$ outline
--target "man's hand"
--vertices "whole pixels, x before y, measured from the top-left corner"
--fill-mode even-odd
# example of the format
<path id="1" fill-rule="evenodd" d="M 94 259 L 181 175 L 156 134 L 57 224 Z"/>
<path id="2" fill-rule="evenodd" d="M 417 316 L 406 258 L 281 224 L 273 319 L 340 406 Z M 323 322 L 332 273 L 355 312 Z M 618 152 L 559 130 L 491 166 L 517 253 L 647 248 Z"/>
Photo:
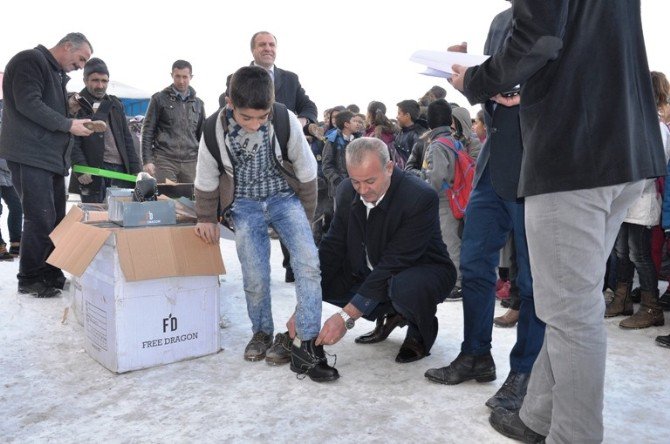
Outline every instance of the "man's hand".
<path id="1" fill-rule="evenodd" d="M 299 122 L 300 120 L 301 126 L 303 129 L 309 122 L 306 118 L 302 117 L 298 117 Z"/>
<path id="2" fill-rule="evenodd" d="M 80 174 L 82 175 L 78 175 L 77 179 L 81 185 L 87 185 L 93 182 L 92 176 L 89 174 Z"/>
<path id="3" fill-rule="evenodd" d="M 332 345 L 338 342 L 347 332 L 343 317 L 336 313 L 329 318 L 324 324 L 315 342 L 316 345 Z"/>
<path id="4" fill-rule="evenodd" d="M 155 177 L 155 164 L 153 163 L 146 163 L 142 169 L 153 177 Z"/>
<path id="5" fill-rule="evenodd" d="M 460 65 L 456 64 L 452 65 L 452 69 L 453 73 L 449 81 L 454 88 L 462 92 L 464 87 L 463 82 L 464 84 L 464 77 L 467 67 Z"/>
<path id="6" fill-rule="evenodd" d="M 88 136 L 94 132 L 84 126 L 84 123 L 92 121 L 89 119 L 73 119 L 71 127 L 69 131 L 72 134 L 76 136 L 84 136 L 82 137 Z"/>
<path id="7" fill-rule="evenodd" d="M 200 222 L 196 224 L 195 229 L 195 234 L 205 242 L 209 244 L 218 244 L 220 236 L 220 228 L 218 223 L 206 223 Z"/>
<path id="8" fill-rule="evenodd" d="M 290 339 L 294 339 L 296 334 L 295 319 L 295 312 L 294 312 L 287 322 L 286 325 L 289 335 Z"/>
<path id="9" fill-rule="evenodd" d="M 513 96 L 508 97 L 498 94 L 490 99 L 501 105 L 508 107 L 516 106 L 520 104 L 520 93 Z"/>
<path id="10" fill-rule="evenodd" d="M 447 50 L 451 52 L 456 52 L 467 53 L 467 42 L 462 42 L 462 43 L 450 46 L 449 46 Z"/>

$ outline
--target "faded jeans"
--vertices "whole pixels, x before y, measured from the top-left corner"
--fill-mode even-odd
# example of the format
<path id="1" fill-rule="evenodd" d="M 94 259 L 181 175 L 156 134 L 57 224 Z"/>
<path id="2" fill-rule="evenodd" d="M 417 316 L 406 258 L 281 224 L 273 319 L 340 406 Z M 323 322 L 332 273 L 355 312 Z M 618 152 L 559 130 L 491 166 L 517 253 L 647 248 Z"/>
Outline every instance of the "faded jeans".
<path id="1" fill-rule="evenodd" d="M 270 239 L 267 228 L 271 225 L 290 253 L 291 265 L 294 271 L 297 301 L 296 312 L 296 335 L 302 340 L 315 339 L 320 330 L 322 306 L 319 259 L 309 223 L 302 205 L 293 192 L 285 192 L 260 200 L 239 198 L 234 201 L 231 211 L 234 226 L 237 252 L 241 264 L 248 314 L 251 321 L 253 333 L 262 332 L 272 335 L 274 330 L 271 306 L 270 287 Z"/>
<path id="2" fill-rule="evenodd" d="M 606 264 L 621 225 L 629 207 L 642 193 L 644 180 L 632 183 L 581 190 L 558 192 L 525 197 L 525 221 L 537 316 L 546 323 L 544 342 L 532 370 L 527 392 L 520 413 L 522 421 L 534 431 L 547 436 L 546 443 L 600 443 L 603 439 L 603 407 L 606 354 L 606 332 L 603 320 L 605 305 L 602 292 Z"/>

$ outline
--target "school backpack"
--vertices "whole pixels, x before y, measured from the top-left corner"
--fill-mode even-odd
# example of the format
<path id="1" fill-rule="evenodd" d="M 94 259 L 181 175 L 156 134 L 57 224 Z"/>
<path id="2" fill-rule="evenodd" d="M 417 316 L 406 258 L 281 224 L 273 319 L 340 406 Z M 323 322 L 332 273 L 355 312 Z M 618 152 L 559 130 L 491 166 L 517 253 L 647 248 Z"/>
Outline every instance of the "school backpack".
<path id="1" fill-rule="evenodd" d="M 288 111 L 285 105 L 275 102 L 272 109 L 270 120 L 272 124 L 278 141 L 280 146 L 282 158 L 286 161 L 290 162 L 287 155 L 288 149 L 288 142 L 290 134 L 290 127 Z M 215 132 L 217 119 L 219 119 L 220 109 L 207 118 L 205 122 L 204 135 L 206 144 L 209 151 L 217 162 L 218 167 L 220 174 L 224 174 L 224 169 L 222 161 L 220 148 L 217 141 Z M 272 142 L 274 144 L 274 138 Z"/>
<path id="2" fill-rule="evenodd" d="M 448 199 L 453 216 L 457 219 L 463 219 L 467 204 L 469 200 L 473 185 L 476 168 L 475 166 L 476 162 L 462 147 L 456 147 L 450 138 L 440 137 L 435 140 L 446 146 L 454 155 L 455 160 L 453 185 L 447 187 L 445 192 Z"/>

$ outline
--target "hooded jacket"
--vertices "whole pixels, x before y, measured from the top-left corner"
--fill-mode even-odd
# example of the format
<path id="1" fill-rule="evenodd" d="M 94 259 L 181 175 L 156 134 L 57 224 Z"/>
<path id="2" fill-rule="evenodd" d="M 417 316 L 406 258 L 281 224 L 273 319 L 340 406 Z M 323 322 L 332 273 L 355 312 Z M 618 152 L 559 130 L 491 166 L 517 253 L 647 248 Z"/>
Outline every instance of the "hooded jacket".
<path id="1" fill-rule="evenodd" d="M 459 138 L 455 133 L 456 138 L 463 144 L 468 154 L 476 160 L 481 149 L 481 143 L 477 137 L 473 135 L 472 128 L 472 122 L 470 114 L 466 108 L 460 107 L 456 107 L 452 109 L 452 114 L 453 118 L 457 119 L 462 129 L 463 130 Z"/>

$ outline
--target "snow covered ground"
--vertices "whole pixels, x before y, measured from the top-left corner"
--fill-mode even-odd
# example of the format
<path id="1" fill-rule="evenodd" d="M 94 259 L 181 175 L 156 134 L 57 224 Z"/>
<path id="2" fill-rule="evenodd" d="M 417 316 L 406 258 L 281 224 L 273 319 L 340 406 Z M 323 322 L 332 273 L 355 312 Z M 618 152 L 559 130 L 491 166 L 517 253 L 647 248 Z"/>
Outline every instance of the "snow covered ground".
<path id="1" fill-rule="evenodd" d="M 342 442 L 349 439 L 361 442 L 511 443 L 488 425 L 489 410 L 483 403 L 499 388 L 509 371 L 508 354 L 515 340 L 515 329 L 494 329 L 493 351 L 499 378 L 490 383 L 467 382 L 453 387 L 429 383 L 423 375 L 427 368 L 445 365 L 457 356 L 462 336 L 462 307 L 460 302 L 444 303 L 438 309 L 440 332 L 431 356 L 411 364 L 399 365 L 393 362 L 406 330 L 395 330 L 387 341 L 374 345 L 355 345 L 353 338 L 370 330 L 374 324 L 360 320 L 338 345 L 326 349 L 336 355 L 341 379 L 328 385 L 297 379 L 287 366 L 271 367 L 262 362 L 250 363 L 242 359 L 243 350 L 251 334 L 243 295 L 240 268 L 232 241 L 222 240 L 221 249 L 228 274 L 221 279 L 221 310 L 231 324 L 220 331 L 223 350 L 218 354 L 119 375 L 109 372 L 84 352 L 83 329 L 71 313 L 65 324 L 61 322 L 67 297 L 40 300 L 16 293 L 17 262 L 0 262 L 0 442 L 287 442 Z M 666 312 L 666 326 L 626 332 L 618 327 L 619 318 L 606 320 L 609 339 L 604 418 L 606 443 L 670 443 L 670 350 L 654 345 L 656 335 L 670 333 L 670 320 Z M 295 306 L 294 285 L 284 283 L 279 244 L 273 240 L 272 271 L 274 317 L 278 332 Z M 323 311 L 324 320 L 337 310 L 326 304 Z M 6 213 L 0 224 L 6 230 Z M 505 310 L 497 307 L 497 316 Z"/>

